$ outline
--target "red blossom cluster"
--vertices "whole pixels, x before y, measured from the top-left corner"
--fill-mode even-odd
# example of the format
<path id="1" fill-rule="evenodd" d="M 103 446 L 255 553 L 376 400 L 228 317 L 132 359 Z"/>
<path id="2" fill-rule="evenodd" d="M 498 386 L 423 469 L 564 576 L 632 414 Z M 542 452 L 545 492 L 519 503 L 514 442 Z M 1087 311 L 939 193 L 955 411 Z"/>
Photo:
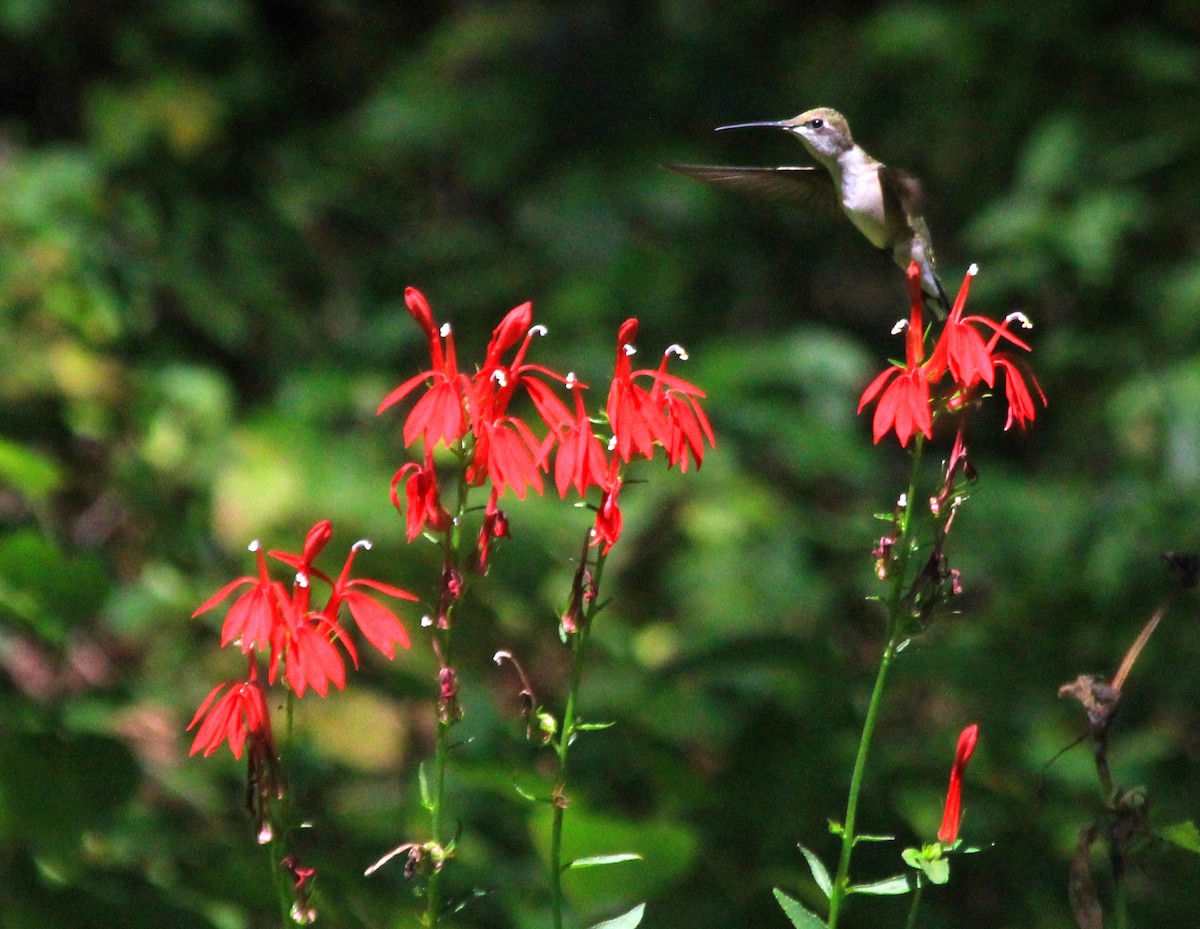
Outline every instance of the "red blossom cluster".
<path id="1" fill-rule="evenodd" d="M 522 500 L 530 489 L 540 495 L 544 490 L 543 476 L 552 473 L 556 490 L 564 498 L 572 487 L 582 498 L 592 486 L 601 490 L 592 540 L 606 553 L 622 533 L 618 498 L 623 478 L 622 466 L 636 456 L 652 459 L 658 446 L 665 450 L 668 466 L 684 470 L 701 464 L 705 442 L 714 445 L 713 431 L 699 401 L 705 396 L 698 388 L 665 370 L 671 354 L 687 357 L 677 345 L 667 349 L 658 368 L 634 370 L 631 363 L 638 326 L 636 318 L 625 321 L 618 331 L 615 368 L 605 408 L 612 440 L 606 444 L 597 435 L 582 394 L 587 387 L 571 374 L 565 376 L 526 360 L 533 337 L 546 334 L 544 327 L 532 325 L 532 306 L 527 301 L 509 312 L 494 330 L 482 365 L 471 375 L 459 371 L 453 333 L 448 324 L 439 326 L 425 297 L 411 286 L 405 293 L 407 309 L 428 338 L 430 368 L 405 381 L 385 397 L 377 411 L 382 412 L 424 387 L 424 391 L 404 419 L 403 437 L 406 448 L 423 439 L 423 463 L 405 463 L 392 480 L 392 501 L 404 513 L 410 541 L 425 531 L 444 532 L 451 518 L 440 500 L 433 450 L 442 444 L 466 460 L 465 478 L 470 486 L 491 486 L 475 564 L 486 571 L 489 541 L 508 532 L 497 501 L 510 489 Z M 522 393 L 532 402 L 533 418 L 514 411 L 514 403 Z M 573 395 L 573 411 L 556 392 L 556 387 Z"/>
<path id="2" fill-rule="evenodd" d="M 944 395 L 945 408 L 952 411 L 964 408 L 981 384 L 989 390 L 995 387 L 998 372 L 1003 372 L 1008 409 L 1006 430 L 1015 423 L 1022 428 L 1035 418 L 1035 406 L 1026 375 L 1044 406 L 1047 400 L 1035 378 L 1010 354 L 998 350 L 1002 340 L 1027 352 L 1031 348 L 1008 328 L 1013 319 L 1025 320 L 1018 314 L 1001 323 L 979 316 L 964 316 L 965 302 L 976 269 L 973 265 L 965 277 L 950 314 L 932 352 L 926 358 L 920 270 L 914 262 L 907 271 L 912 313 L 906 325 L 906 363 L 893 365 L 876 377 L 861 395 L 859 411 L 878 398 L 873 420 L 873 433 L 876 444 L 892 429 L 904 447 L 916 432 L 931 439 L 934 407 L 931 401 L 931 388 L 949 374 L 950 384 Z"/>
<path id="3" fill-rule="evenodd" d="M 416 597 L 399 588 L 370 579 L 349 577 L 354 559 L 370 543 L 360 542 L 351 547 L 339 577 L 333 579 L 313 565 L 333 534 L 330 521 L 322 521 L 310 528 L 301 554 L 272 551 L 267 554 L 295 571 L 291 587 L 271 577 L 259 543 L 250 546 L 257 559 L 257 575 L 237 578 L 219 590 L 195 611 L 194 618 L 214 608 L 240 587 L 249 586 L 229 608 L 222 629 L 221 646 L 233 645 L 249 656 L 249 680 L 220 684 L 209 693 L 188 728 L 199 727 L 190 752 L 210 755 L 225 741 L 238 759 L 246 741 L 270 745 L 270 725 L 262 686 L 258 680 L 256 654 L 266 654 L 268 684 L 280 677 L 300 697 L 310 688 L 324 697 L 331 682 L 341 690 L 346 678 L 343 652 L 358 666 L 357 648 L 338 619 L 343 603 L 364 639 L 390 659 L 394 657 L 396 644 L 408 649 L 410 638 L 395 614 L 363 591 L 364 587 L 391 597 L 415 601 Z M 312 602 L 314 581 L 321 581 L 330 590 L 319 610 Z M 226 687 L 230 688 L 218 701 L 217 694 Z"/>

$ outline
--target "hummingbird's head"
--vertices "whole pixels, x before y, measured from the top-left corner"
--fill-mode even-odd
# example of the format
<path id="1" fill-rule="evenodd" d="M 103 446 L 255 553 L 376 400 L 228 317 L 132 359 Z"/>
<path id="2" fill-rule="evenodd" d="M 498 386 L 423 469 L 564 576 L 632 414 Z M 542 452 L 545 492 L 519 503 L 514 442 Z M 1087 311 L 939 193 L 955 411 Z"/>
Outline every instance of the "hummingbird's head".
<path id="1" fill-rule="evenodd" d="M 852 148 L 854 144 L 847 121 L 838 111 L 826 107 L 812 109 L 790 119 L 780 122 L 779 126 L 798 137 L 813 156 L 823 162 L 835 160 L 843 153 Z"/>

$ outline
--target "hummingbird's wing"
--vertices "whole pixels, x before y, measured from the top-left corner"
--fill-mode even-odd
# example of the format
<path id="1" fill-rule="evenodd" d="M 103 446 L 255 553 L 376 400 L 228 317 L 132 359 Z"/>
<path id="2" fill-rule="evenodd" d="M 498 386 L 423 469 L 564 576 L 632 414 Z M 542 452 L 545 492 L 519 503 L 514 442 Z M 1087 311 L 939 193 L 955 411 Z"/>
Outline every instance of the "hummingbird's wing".
<path id="1" fill-rule="evenodd" d="M 720 188 L 735 190 L 810 210 L 836 215 L 838 211 L 837 197 L 830 174 L 822 168 L 811 166 L 746 167 L 663 164 L 668 170 Z"/>

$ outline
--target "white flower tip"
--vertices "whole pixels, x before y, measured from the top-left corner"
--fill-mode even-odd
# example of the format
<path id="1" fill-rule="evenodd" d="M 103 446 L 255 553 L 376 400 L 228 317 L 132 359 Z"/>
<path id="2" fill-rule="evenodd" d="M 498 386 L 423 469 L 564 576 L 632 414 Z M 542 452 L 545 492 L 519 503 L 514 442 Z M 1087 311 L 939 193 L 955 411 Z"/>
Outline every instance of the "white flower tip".
<path id="1" fill-rule="evenodd" d="M 1023 312 L 1016 311 L 1006 316 L 1006 322 L 1017 321 L 1023 329 L 1033 329 L 1033 324 L 1031 321 Z"/>
<path id="2" fill-rule="evenodd" d="M 675 354 L 682 360 L 686 361 L 689 357 L 687 351 L 680 345 L 676 343 L 668 346 L 664 353 L 666 355 Z"/>
<path id="3" fill-rule="evenodd" d="M 501 665 L 504 659 L 511 659 L 512 657 L 511 653 L 505 650 L 498 650 L 493 657 L 494 664 Z"/>
<path id="4" fill-rule="evenodd" d="M 309 577 L 303 572 L 297 572 L 295 579 L 295 583 L 302 588 L 307 588 L 309 585 Z"/>
<path id="5" fill-rule="evenodd" d="M 431 615 L 426 614 L 421 617 L 420 622 L 421 626 L 426 628 L 432 626 L 433 622 Z"/>
<path id="6" fill-rule="evenodd" d="M 439 332 L 440 336 L 444 338 L 448 337 L 452 332 L 452 328 L 449 322 L 446 322 L 440 327 Z"/>
<path id="7" fill-rule="evenodd" d="M 353 551 L 364 550 L 368 551 L 372 549 L 372 542 L 368 539 L 361 539 L 353 544 L 351 550 Z"/>
<path id="8" fill-rule="evenodd" d="M 261 544 L 259 540 L 255 539 L 248 546 L 248 550 L 251 552 L 257 552 L 261 549 Z"/>
<path id="9" fill-rule="evenodd" d="M 607 448 L 610 452 L 614 451 L 617 447 L 617 438 L 615 435 L 609 440 Z"/>
<path id="10" fill-rule="evenodd" d="M 532 326 L 527 333 L 532 336 L 545 336 L 548 334 L 548 330 L 543 324 L 539 324 Z"/>
<path id="11" fill-rule="evenodd" d="M 891 335 L 898 335 L 907 329 L 909 325 L 909 321 L 906 319 L 899 319 L 894 325 L 891 330 Z"/>
<path id="12" fill-rule="evenodd" d="M 967 271 L 968 276 L 973 277 L 977 275 L 979 271 L 979 267 L 977 263 L 972 263 L 969 267 Z"/>
<path id="13" fill-rule="evenodd" d="M 565 386 L 570 389 L 577 383 L 577 377 L 575 372 L 569 371 L 565 378 Z"/>
<path id="14" fill-rule="evenodd" d="M 506 386 L 507 380 L 505 370 L 497 368 L 492 375 L 492 380 L 502 387 Z"/>
<path id="15" fill-rule="evenodd" d="M 901 509 L 907 508 L 907 493 L 903 493 L 899 496 L 897 505 Z"/>
<path id="16" fill-rule="evenodd" d="M 635 354 L 637 350 L 632 344 L 627 343 L 622 346 L 625 356 L 631 356 Z"/>

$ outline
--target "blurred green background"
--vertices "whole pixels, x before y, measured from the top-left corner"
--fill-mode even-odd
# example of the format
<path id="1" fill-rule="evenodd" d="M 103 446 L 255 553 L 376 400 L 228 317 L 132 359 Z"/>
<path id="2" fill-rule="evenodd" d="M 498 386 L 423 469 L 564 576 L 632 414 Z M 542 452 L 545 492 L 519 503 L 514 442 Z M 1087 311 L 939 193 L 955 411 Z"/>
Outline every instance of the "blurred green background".
<path id="1" fill-rule="evenodd" d="M 188 760 L 184 726 L 209 687 L 243 668 L 236 654 L 217 650 L 218 617 L 188 618 L 214 589 L 252 568 L 247 542 L 296 551 L 309 524 L 333 519 L 332 563 L 360 536 L 376 540 L 360 571 L 429 594 L 437 567 L 430 545 L 407 546 L 386 489 L 401 456 L 398 415 L 374 417 L 379 398 L 422 365 L 423 344 L 401 301 L 412 283 L 455 325 L 463 360 L 477 358 L 500 314 L 527 298 L 550 330 L 537 359 L 601 384 L 620 320 L 640 316 L 644 358 L 679 340 L 693 359 L 675 370 L 706 388 L 719 445 L 697 476 L 660 475 L 626 492 L 626 535 L 614 553 L 582 709 L 619 725 L 578 742 L 568 832 L 582 853 L 639 850 L 648 857 L 569 886 L 583 920 L 649 900 L 645 927 L 786 927 L 770 887 L 816 902 L 797 840 L 834 861 L 826 820 L 839 815 L 881 632 L 869 551 L 904 479 L 907 458 L 890 442 L 873 447 L 857 393 L 900 345 L 887 331 L 906 310 L 901 274 L 851 229 L 705 189 L 659 168 L 662 162 L 797 164 L 804 151 L 780 132 L 712 135 L 717 124 L 787 117 L 817 104 L 841 108 L 867 150 L 926 179 L 928 215 L 949 289 L 978 261 L 972 309 L 997 318 L 1019 308 L 1035 319 L 1033 362 L 1051 403 L 1028 434 L 1005 434 L 998 402 L 972 423 L 979 486 L 957 519 L 949 550 L 966 586 L 961 615 L 938 625 L 899 662 L 867 782 L 861 828 L 897 834 L 901 845 L 863 847 L 856 876 L 882 878 L 899 870 L 898 850 L 935 832 L 955 737 L 969 720 L 981 723 L 981 745 L 968 777 L 965 836 L 988 850 L 957 862 L 951 885 L 926 895 L 923 927 L 1068 927 L 1067 859 L 1099 796 L 1086 745 L 1041 772 L 1051 755 L 1085 730 L 1082 711 L 1055 692 L 1081 672 L 1108 674 L 1172 583 L 1158 553 L 1200 548 L 1200 5 L 1052 0 L 1036 5 L 971 2 L 352 2 L 348 0 L 3 0 L 0 24 L 0 927 L 256 927 L 276 924 L 272 890 L 242 802 L 245 768 L 227 755 Z M 565 679 L 555 624 L 587 513 L 538 499 L 508 506 L 513 531 L 459 625 L 467 744 L 454 756 L 450 805 L 463 833 L 449 891 L 483 890 L 456 925 L 532 929 L 547 926 L 539 816 L 510 786 L 546 761 L 525 744 L 511 675 L 489 663 L 497 648 L 517 651 L 554 707 Z M 361 869 L 393 845 L 424 837 L 416 765 L 429 756 L 435 671 L 417 609 L 406 612 L 415 647 L 390 664 L 371 656 L 343 693 L 299 703 L 291 790 L 313 826 L 295 841 L 317 873 L 322 925 L 411 926 L 417 910 L 397 864 L 366 880 Z M 1112 741 L 1115 780 L 1146 787 L 1158 824 L 1197 816 L 1200 726 L 1195 602 L 1186 598 L 1160 627 L 1130 678 Z M 1127 875 L 1137 924 L 1200 925 L 1196 858 L 1158 844 Z M 854 898 L 847 926 L 899 926 L 904 902 Z"/>

